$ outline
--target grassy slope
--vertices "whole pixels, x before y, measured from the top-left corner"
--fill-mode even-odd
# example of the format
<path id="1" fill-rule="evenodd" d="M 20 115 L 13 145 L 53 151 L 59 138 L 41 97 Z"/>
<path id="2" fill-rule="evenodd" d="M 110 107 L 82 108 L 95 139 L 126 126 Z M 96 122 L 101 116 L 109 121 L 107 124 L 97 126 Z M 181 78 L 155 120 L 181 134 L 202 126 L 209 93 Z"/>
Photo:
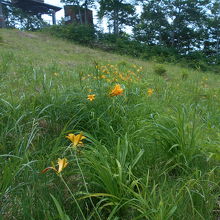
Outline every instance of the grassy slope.
<path id="1" fill-rule="evenodd" d="M 154 73 L 156 62 L 143 61 L 91 49 L 49 37 L 39 33 L 28 33 L 15 30 L 0 30 L 3 41 L 0 45 L 0 142 L 1 166 L 0 201 L 0 215 L 7 219 L 59 219 L 49 193 L 54 195 L 71 219 L 81 219 L 79 211 L 58 177 L 52 174 L 41 175 L 39 171 L 48 166 L 51 160 L 55 161 L 59 157 L 67 157 L 71 168 L 65 172 L 66 180 L 72 187 L 73 193 L 82 192 L 87 194 L 79 168 L 76 164 L 77 158 L 68 154 L 65 150 L 68 143 L 63 136 L 70 131 L 84 131 L 94 138 L 83 155 L 79 155 L 80 165 L 86 178 L 91 193 L 107 193 L 118 197 L 95 198 L 93 202 L 85 200 L 79 200 L 86 217 L 92 216 L 93 203 L 99 208 L 98 212 L 102 219 L 133 219 L 139 215 L 139 219 L 215 219 L 219 212 L 217 198 L 219 194 L 217 165 L 219 160 L 220 125 L 220 76 L 212 73 L 205 73 L 169 64 L 163 65 L 167 72 L 163 77 Z M 92 79 L 81 81 L 79 76 L 98 75 L 94 62 L 100 65 L 117 65 L 121 72 L 126 72 L 132 69 L 134 64 L 143 67 L 141 80 L 137 82 L 120 82 L 126 91 L 124 96 L 110 98 L 105 95 L 116 83 Z M 96 94 L 96 101 L 90 102 L 86 99 L 90 89 Z M 142 156 L 132 168 L 132 163 L 138 154 Z M 151 87 L 154 91 L 153 96 L 148 96 L 147 91 Z M 97 213 L 91 219 L 98 219 Z"/>

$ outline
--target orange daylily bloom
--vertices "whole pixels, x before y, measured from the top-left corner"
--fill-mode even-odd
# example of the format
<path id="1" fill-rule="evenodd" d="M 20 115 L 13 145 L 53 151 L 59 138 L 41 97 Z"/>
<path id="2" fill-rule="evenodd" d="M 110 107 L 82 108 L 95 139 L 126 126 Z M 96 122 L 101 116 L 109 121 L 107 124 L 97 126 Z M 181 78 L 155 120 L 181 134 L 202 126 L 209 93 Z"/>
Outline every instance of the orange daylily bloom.
<path id="1" fill-rule="evenodd" d="M 91 94 L 93 95 L 88 95 L 88 98 L 87 99 L 91 101 L 93 101 L 95 98 L 95 94 Z"/>
<path id="2" fill-rule="evenodd" d="M 58 169 L 55 167 L 53 163 L 52 162 L 52 166 L 50 167 L 45 168 L 42 172 L 43 173 L 47 172 L 47 171 L 52 169 L 53 170 L 58 174 L 62 172 L 64 168 L 68 165 L 67 159 L 65 158 L 62 159 L 58 158 Z"/>
<path id="3" fill-rule="evenodd" d="M 58 173 L 62 172 L 62 171 L 68 164 L 67 159 L 65 158 L 62 159 L 58 158 L 58 167 L 59 165 L 58 169 Z"/>
<path id="4" fill-rule="evenodd" d="M 153 89 L 149 88 L 147 92 L 149 97 L 150 96 L 153 94 Z"/>
<path id="5" fill-rule="evenodd" d="M 121 88 L 120 84 L 116 84 L 114 88 L 110 93 L 110 96 L 115 96 L 119 95 L 123 93 L 123 89 Z"/>
<path id="6" fill-rule="evenodd" d="M 71 133 L 67 135 L 66 138 L 68 138 L 72 143 L 74 147 L 76 147 L 80 145 L 82 146 L 83 144 L 82 140 L 87 138 L 81 134 L 83 133 L 81 133 L 77 135 Z"/>

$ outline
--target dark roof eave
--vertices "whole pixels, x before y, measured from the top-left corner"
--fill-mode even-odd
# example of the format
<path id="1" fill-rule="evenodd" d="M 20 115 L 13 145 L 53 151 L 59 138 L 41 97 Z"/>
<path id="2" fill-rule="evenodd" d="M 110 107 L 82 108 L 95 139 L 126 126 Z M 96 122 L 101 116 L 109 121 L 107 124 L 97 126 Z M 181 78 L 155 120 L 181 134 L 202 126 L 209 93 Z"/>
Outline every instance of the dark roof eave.
<path id="1" fill-rule="evenodd" d="M 37 0 L 33 0 L 29 1 L 24 1 L 23 3 L 19 2 L 14 3 L 14 5 L 21 8 L 25 10 L 30 9 L 31 11 L 31 7 L 39 8 L 40 11 L 46 14 L 51 12 L 50 11 L 50 10 L 54 10 L 56 12 L 62 9 L 62 8 L 57 6 L 51 5 L 43 2 L 35 1 Z M 44 10 L 41 9 L 44 8 Z M 28 7 L 31 6 L 30 8 Z"/>
<path id="2" fill-rule="evenodd" d="M 31 1 L 33 1 L 40 4 L 45 6 L 57 12 L 58 11 L 62 9 L 61 7 L 56 6 L 45 3 L 38 2 L 34 0 Z"/>

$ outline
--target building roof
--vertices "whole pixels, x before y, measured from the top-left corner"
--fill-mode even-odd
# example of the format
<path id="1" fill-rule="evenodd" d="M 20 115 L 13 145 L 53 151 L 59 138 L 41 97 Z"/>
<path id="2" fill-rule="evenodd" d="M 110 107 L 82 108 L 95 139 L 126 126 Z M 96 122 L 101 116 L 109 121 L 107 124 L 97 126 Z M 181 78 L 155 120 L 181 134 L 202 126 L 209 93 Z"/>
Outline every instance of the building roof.
<path id="1" fill-rule="evenodd" d="M 56 12 L 62 9 L 61 7 L 56 6 L 45 3 L 38 0 L 14 0 L 13 3 L 14 6 L 18 7 L 27 12 L 37 14 L 50 14 L 52 10 Z"/>

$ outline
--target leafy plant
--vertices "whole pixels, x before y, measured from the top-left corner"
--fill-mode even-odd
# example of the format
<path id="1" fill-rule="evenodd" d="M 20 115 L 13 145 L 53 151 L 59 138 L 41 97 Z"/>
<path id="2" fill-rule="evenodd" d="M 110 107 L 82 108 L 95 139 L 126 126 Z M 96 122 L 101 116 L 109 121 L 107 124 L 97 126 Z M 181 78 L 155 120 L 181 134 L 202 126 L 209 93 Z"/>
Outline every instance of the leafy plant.
<path id="1" fill-rule="evenodd" d="M 172 116 L 159 118 L 159 120 L 155 121 L 154 128 L 154 137 L 157 143 L 163 147 L 165 153 L 172 162 L 173 163 L 179 166 L 186 166 L 186 167 L 190 166 L 195 165 L 195 162 L 198 157 L 202 157 L 202 153 L 200 144 L 199 140 L 201 139 L 201 126 L 198 125 L 198 120 L 196 116 L 196 106 L 191 106 L 189 111 L 185 106 L 180 109 L 176 109 L 174 114 Z"/>
<path id="2" fill-rule="evenodd" d="M 157 75 L 161 76 L 165 76 L 167 73 L 167 71 L 163 65 L 158 65 L 154 67 L 154 71 Z"/>
<path id="3" fill-rule="evenodd" d="M 51 196 L 54 202 L 56 207 L 59 214 L 59 216 L 61 220 L 70 220 L 69 216 L 65 214 L 65 213 L 62 209 L 59 203 L 56 198 L 52 195 Z"/>

